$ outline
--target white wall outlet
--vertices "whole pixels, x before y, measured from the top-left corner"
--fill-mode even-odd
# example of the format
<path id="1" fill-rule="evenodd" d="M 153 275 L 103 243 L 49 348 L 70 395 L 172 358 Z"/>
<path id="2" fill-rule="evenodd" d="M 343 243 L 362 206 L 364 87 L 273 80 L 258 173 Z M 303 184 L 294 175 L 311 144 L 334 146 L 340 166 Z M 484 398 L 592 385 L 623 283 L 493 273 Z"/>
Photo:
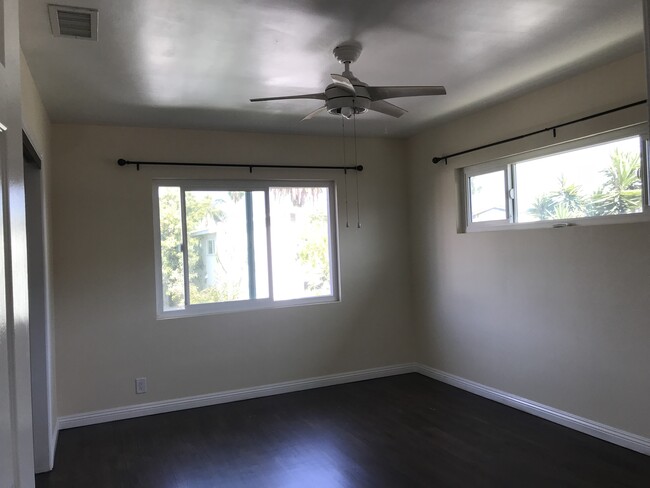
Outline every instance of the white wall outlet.
<path id="1" fill-rule="evenodd" d="M 135 378 L 135 384 L 136 394 L 143 394 L 147 392 L 147 378 L 145 377 Z"/>

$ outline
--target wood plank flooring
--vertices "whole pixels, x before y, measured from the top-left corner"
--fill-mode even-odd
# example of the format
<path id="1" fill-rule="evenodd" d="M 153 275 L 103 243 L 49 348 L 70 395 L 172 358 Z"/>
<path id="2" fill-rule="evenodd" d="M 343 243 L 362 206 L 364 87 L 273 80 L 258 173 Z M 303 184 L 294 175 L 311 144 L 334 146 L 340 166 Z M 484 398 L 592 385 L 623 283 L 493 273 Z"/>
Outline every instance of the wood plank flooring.
<path id="1" fill-rule="evenodd" d="M 518 487 L 650 487 L 650 457 L 596 439 L 416 374 L 399 376 L 67 430 L 61 432 L 53 472 L 36 476 L 37 488 L 198 488 L 208 487 L 305 488 Z"/>

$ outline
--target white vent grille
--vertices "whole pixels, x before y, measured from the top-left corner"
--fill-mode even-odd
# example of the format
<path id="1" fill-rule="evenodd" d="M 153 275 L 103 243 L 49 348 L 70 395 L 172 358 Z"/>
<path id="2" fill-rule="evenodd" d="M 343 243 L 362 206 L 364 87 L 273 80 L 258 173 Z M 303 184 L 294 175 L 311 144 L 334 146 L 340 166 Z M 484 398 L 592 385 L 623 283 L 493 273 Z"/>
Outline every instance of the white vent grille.
<path id="1" fill-rule="evenodd" d="M 79 39 L 97 40 L 97 35 L 98 11 L 94 9 L 90 9 L 59 5 L 48 5 L 50 19 L 53 35 L 57 37 L 67 37 Z"/>

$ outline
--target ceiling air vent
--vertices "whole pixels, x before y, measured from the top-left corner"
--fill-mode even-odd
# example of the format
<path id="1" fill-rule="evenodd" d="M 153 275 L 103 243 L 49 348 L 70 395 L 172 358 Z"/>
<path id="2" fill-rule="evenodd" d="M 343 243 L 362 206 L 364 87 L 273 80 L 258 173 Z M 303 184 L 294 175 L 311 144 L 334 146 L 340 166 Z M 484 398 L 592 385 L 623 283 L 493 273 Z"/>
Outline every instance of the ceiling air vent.
<path id="1" fill-rule="evenodd" d="M 53 35 L 57 37 L 69 37 L 79 39 L 97 40 L 98 20 L 98 11 L 94 9 L 81 8 L 61 5 L 55 5 L 49 4 L 48 8 Z"/>

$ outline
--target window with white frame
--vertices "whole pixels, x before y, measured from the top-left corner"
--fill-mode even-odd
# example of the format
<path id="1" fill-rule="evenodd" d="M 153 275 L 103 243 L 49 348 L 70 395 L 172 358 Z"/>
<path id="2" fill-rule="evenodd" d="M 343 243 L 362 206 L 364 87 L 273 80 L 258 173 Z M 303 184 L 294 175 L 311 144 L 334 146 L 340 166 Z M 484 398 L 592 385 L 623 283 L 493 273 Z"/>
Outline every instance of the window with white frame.
<path id="1" fill-rule="evenodd" d="M 333 182 L 289 181 L 154 181 L 154 189 L 157 301 L 158 314 L 160 318 L 323 302 L 339 300 L 336 226 L 336 206 Z"/>
<path id="2" fill-rule="evenodd" d="M 590 137 L 462 169 L 462 202 L 464 226 L 466 231 L 489 230 L 518 227 L 523 228 L 608 223 L 650 219 L 648 203 L 648 172 L 646 152 L 646 137 L 642 135 L 640 128 L 636 126 Z"/>

